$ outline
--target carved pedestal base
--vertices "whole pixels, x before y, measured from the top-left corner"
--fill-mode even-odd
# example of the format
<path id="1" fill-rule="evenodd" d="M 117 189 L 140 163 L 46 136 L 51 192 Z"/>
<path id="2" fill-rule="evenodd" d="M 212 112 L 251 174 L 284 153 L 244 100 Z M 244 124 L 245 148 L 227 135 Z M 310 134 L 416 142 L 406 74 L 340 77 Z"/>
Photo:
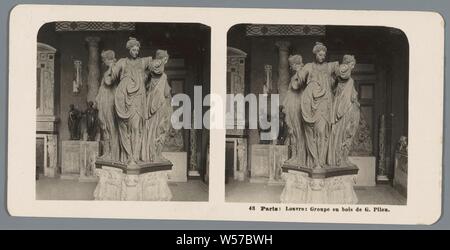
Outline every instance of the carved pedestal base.
<path id="1" fill-rule="evenodd" d="M 285 186 L 280 198 L 282 203 L 304 203 L 327 204 L 356 204 L 358 200 L 353 187 L 356 181 L 356 176 L 358 172 L 358 167 L 347 167 L 315 169 L 299 168 L 290 167 L 285 165 L 283 168 L 283 178 L 286 182 Z"/>
<path id="2" fill-rule="evenodd" d="M 111 200 L 134 201 L 167 201 L 171 200 L 172 196 L 168 183 L 168 174 L 173 166 L 170 162 L 158 163 L 138 164 L 140 168 L 130 168 L 119 163 L 107 162 L 102 161 L 102 162 L 97 161 L 96 175 L 100 178 L 94 193 L 95 200 Z"/>

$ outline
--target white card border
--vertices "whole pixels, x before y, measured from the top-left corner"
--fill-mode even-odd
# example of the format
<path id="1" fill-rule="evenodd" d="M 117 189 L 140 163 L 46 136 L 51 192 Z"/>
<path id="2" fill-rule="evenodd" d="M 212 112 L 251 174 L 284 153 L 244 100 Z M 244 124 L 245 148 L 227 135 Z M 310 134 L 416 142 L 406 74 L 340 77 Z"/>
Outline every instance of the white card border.
<path id="1" fill-rule="evenodd" d="M 251 9 L 168 7 L 76 6 L 62 5 L 18 5 L 11 12 L 10 21 L 8 155 L 7 205 L 9 213 L 14 216 L 155 219 L 207 220 L 268 221 L 347 223 L 402 224 L 434 224 L 441 215 L 442 191 L 442 168 L 444 69 L 444 19 L 436 12 L 364 11 L 277 9 Z M 226 203 L 224 182 L 225 130 L 210 130 L 210 157 L 214 160 L 210 167 L 209 202 L 131 202 L 109 201 L 45 201 L 35 200 L 35 102 L 35 79 L 34 74 L 24 74 L 24 72 L 35 72 L 37 32 L 44 23 L 65 20 L 76 21 L 169 22 L 201 23 L 211 27 L 211 92 L 225 97 L 226 85 L 226 41 L 228 29 L 235 24 L 244 23 L 333 25 L 384 26 L 401 29 L 408 38 L 410 49 L 409 88 L 409 149 L 408 202 L 406 206 L 382 206 L 390 209 L 391 213 L 293 213 L 255 212 L 247 210 L 250 205 L 283 206 L 279 204 L 239 203 Z M 333 205 L 305 205 L 319 207 L 337 207 Z M 354 205 L 364 207 L 375 207 L 368 205 Z"/>

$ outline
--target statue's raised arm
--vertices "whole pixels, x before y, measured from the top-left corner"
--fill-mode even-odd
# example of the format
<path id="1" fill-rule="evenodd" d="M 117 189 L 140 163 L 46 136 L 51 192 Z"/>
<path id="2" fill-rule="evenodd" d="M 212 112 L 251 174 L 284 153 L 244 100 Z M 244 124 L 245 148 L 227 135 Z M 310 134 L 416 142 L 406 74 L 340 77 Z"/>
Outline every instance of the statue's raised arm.
<path id="1" fill-rule="evenodd" d="M 339 61 L 334 61 L 332 62 L 328 62 L 328 68 L 330 76 L 334 79 L 332 80 L 337 80 L 338 74 L 339 76 L 340 65 Z"/>
<path id="2" fill-rule="evenodd" d="M 294 73 L 294 74 L 291 79 L 290 86 L 292 89 L 297 90 L 301 88 L 302 86 L 306 85 L 308 81 L 307 80 L 311 70 L 311 66 L 309 63 L 305 65 L 302 64 L 295 67 L 297 68 L 293 69 Z M 293 57 L 292 60 L 295 60 Z M 296 65 L 295 63 L 292 65 Z"/>
<path id="3" fill-rule="evenodd" d="M 143 66 L 146 70 L 151 70 L 152 68 L 152 63 L 154 60 L 152 56 L 147 56 L 149 57 L 144 57 L 140 58 L 141 62 Z"/>

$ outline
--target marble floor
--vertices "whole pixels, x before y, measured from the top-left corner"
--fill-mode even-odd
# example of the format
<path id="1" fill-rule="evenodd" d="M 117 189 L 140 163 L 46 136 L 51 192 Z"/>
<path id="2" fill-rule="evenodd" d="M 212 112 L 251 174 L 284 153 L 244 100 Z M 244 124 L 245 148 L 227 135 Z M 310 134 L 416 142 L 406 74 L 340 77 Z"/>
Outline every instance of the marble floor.
<path id="1" fill-rule="evenodd" d="M 283 189 L 283 186 L 270 186 L 266 184 L 233 181 L 226 185 L 226 202 L 247 202 L 270 203 L 280 203 L 279 199 Z M 358 204 L 389 205 L 406 205 L 406 198 L 401 195 L 389 185 L 378 185 L 374 187 L 355 187 L 355 191 L 359 200 Z"/>
<path id="2" fill-rule="evenodd" d="M 75 180 L 64 180 L 56 178 L 51 178 L 41 177 L 36 183 L 36 199 L 41 200 L 93 200 L 93 193 L 97 183 L 79 182 Z M 270 203 L 278 203 L 283 186 L 270 186 L 266 184 L 234 181 L 226 184 L 226 202 L 247 202 Z M 399 205 L 406 205 L 406 198 L 400 194 L 389 185 L 378 185 L 374 187 L 356 187 L 355 190 L 360 204 Z M 208 186 L 200 180 L 190 180 L 186 182 L 168 183 L 173 195 L 173 201 L 208 201 Z"/>
<path id="3" fill-rule="evenodd" d="M 51 178 L 41 177 L 36 182 L 36 200 L 93 200 L 93 193 L 97 183 L 87 182 L 79 182 L 75 180 L 64 180 L 57 178 Z M 208 201 L 208 186 L 200 180 L 190 180 L 186 182 L 168 183 L 173 195 L 172 201 Z"/>

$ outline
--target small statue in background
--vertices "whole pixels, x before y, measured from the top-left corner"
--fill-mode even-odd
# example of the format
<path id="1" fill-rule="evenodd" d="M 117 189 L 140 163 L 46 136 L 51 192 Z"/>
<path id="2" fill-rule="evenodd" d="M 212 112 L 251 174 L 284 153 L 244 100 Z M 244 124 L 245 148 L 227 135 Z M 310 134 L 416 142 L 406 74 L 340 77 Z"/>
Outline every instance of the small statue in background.
<path id="1" fill-rule="evenodd" d="M 68 126 L 70 134 L 70 140 L 80 140 L 81 136 L 81 126 L 80 122 L 82 117 L 82 113 L 77 109 L 76 109 L 74 104 L 70 104 L 70 107 L 68 119 Z"/>
<path id="2" fill-rule="evenodd" d="M 288 126 L 286 122 L 286 116 L 284 112 L 283 111 L 284 107 L 280 105 L 279 110 L 279 131 L 277 139 L 277 145 L 285 145 L 289 130 Z"/>
<path id="3" fill-rule="evenodd" d="M 88 107 L 84 113 L 85 113 L 86 117 L 86 126 L 88 137 L 88 141 L 95 141 L 97 132 L 98 124 L 98 110 L 93 107 L 94 105 L 95 104 L 91 101 L 88 102 Z"/>
<path id="4" fill-rule="evenodd" d="M 398 143 L 397 148 L 397 152 L 401 152 L 402 153 L 407 154 L 408 150 L 408 138 L 405 136 L 401 136 Z"/>

